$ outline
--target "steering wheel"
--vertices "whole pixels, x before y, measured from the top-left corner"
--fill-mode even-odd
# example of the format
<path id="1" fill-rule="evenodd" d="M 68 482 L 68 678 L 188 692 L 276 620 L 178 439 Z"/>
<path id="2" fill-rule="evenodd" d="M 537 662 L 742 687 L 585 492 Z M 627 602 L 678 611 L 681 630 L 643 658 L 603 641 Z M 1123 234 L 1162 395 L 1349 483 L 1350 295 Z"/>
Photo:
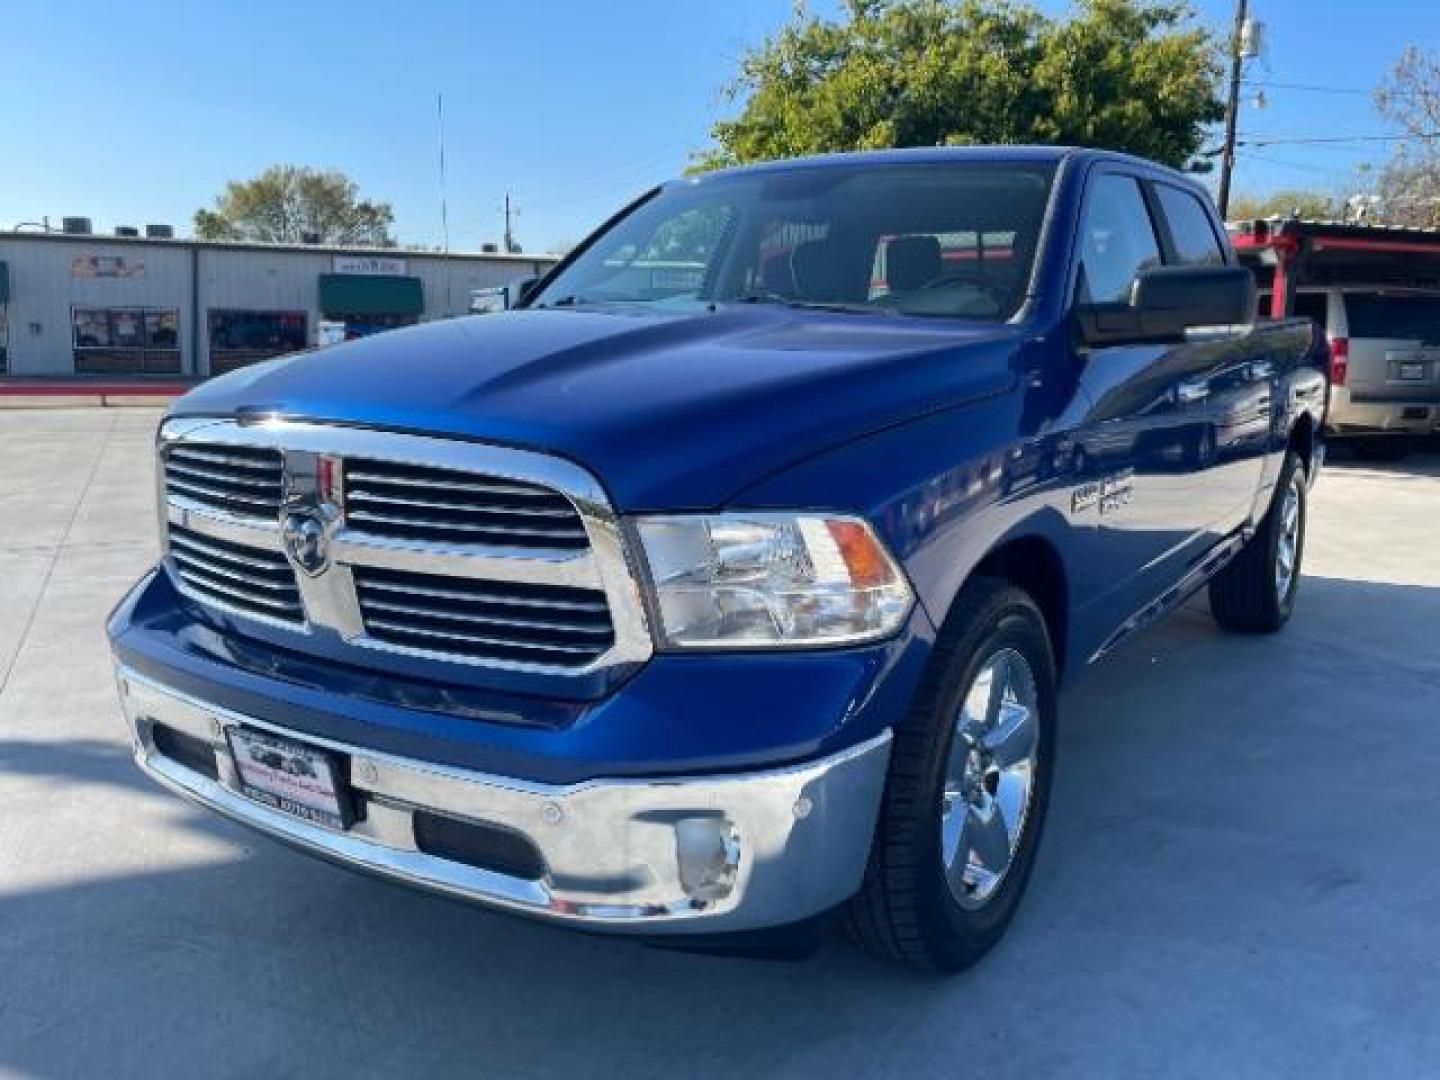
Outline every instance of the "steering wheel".
<path id="1" fill-rule="evenodd" d="M 958 284 L 969 285 L 989 294 L 999 308 L 1003 309 L 1008 304 L 1010 297 L 1010 290 L 997 284 L 985 275 L 964 271 L 942 274 L 926 282 L 917 291 L 932 290 Z"/>

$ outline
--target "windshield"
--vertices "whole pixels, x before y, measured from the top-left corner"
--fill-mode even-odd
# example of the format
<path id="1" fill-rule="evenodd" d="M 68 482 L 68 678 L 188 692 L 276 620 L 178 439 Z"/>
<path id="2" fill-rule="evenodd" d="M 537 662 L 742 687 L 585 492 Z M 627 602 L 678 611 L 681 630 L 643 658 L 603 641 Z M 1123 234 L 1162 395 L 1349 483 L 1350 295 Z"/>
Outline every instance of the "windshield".
<path id="1" fill-rule="evenodd" d="M 1440 295 L 1365 293 L 1347 292 L 1345 298 L 1350 338 L 1371 338 L 1411 340 L 1440 345 Z"/>
<path id="2" fill-rule="evenodd" d="M 970 164 L 828 166 L 713 177 L 666 186 L 602 234 L 534 299 L 535 308 L 634 303 L 684 309 L 719 303 L 772 303 L 879 314 L 894 313 L 1001 321 L 1013 315 L 1024 298 L 1053 172 L 1052 165 Z"/>

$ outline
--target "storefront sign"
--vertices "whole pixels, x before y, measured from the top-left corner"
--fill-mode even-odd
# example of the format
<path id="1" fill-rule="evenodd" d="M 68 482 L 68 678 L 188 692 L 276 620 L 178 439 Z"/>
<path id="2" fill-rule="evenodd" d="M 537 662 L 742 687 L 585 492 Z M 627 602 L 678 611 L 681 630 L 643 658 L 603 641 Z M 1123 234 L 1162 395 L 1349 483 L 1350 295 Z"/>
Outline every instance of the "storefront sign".
<path id="1" fill-rule="evenodd" d="M 139 278 L 145 276 L 145 264 L 139 261 L 128 260 L 123 256 L 104 256 L 94 255 L 73 258 L 71 272 L 73 278 Z"/>
<path id="2" fill-rule="evenodd" d="M 407 260 L 399 257 L 351 255 L 334 255 L 333 260 L 333 269 L 334 273 L 373 275 L 403 275 L 407 273 Z"/>

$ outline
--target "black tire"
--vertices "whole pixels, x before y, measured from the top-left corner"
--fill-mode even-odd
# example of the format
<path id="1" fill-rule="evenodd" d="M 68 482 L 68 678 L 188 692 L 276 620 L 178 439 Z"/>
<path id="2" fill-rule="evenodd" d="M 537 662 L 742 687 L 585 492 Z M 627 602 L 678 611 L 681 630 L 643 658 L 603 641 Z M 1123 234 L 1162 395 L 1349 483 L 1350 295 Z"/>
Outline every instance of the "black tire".
<path id="1" fill-rule="evenodd" d="M 1359 438 L 1350 441 L 1358 458 L 1368 461 L 1387 463 L 1397 462 L 1404 459 L 1412 449 L 1411 439 L 1403 436 Z"/>
<path id="2" fill-rule="evenodd" d="M 967 584 L 958 597 L 911 712 L 897 727 L 884 797 L 863 888 L 846 906 L 844 923 L 851 940 L 874 954 L 922 970 L 956 972 L 972 965 L 1000 940 L 1017 908 L 1031 872 L 1043 828 L 1053 773 L 1056 707 L 1055 662 L 1043 616 L 1030 596 L 1001 579 L 979 578 Z M 941 847 L 941 810 L 946 774 L 960 704 L 988 660 L 1003 650 L 1014 650 L 1024 658 L 1034 683 L 1038 729 L 1029 801 L 1009 865 L 994 892 L 977 907 L 961 907 L 947 881 Z"/>
<path id="3" fill-rule="evenodd" d="M 1218 624 L 1227 631 L 1249 633 L 1275 633 L 1291 618 L 1301 578 L 1308 507 L 1308 493 L 1303 462 L 1291 451 L 1283 463 L 1270 507 L 1258 530 L 1238 556 L 1209 583 L 1210 609 Z M 1277 565 L 1284 528 L 1283 522 L 1286 493 L 1293 487 L 1298 499 L 1298 535 L 1295 540 L 1292 570 L 1284 593 L 1280 593 Z"/>

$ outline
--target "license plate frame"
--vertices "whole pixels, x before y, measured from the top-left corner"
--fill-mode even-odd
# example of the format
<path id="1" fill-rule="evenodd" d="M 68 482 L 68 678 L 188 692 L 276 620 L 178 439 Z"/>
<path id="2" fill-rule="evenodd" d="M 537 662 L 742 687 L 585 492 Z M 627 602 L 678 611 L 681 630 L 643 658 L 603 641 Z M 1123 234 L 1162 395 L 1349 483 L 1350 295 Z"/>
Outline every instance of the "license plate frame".
<path id="1" fill-rule="evenodd" d="M 1428 365 L 1422 361 L 1402 361 L 1397 366 L 1397 376 L 1402 381 L 1422 381 L 1426 378 Z"/>
<path id="2" fill-rule="evenodd" d="M 339 831 L 347 830 L 355 819 L 352 800 L 345 782 L 340 756 L 330 751 L 286 737 L 244 726 L 229 726 L 226 735 L 241 794 L 258 803 L 306 822 Z"/>

